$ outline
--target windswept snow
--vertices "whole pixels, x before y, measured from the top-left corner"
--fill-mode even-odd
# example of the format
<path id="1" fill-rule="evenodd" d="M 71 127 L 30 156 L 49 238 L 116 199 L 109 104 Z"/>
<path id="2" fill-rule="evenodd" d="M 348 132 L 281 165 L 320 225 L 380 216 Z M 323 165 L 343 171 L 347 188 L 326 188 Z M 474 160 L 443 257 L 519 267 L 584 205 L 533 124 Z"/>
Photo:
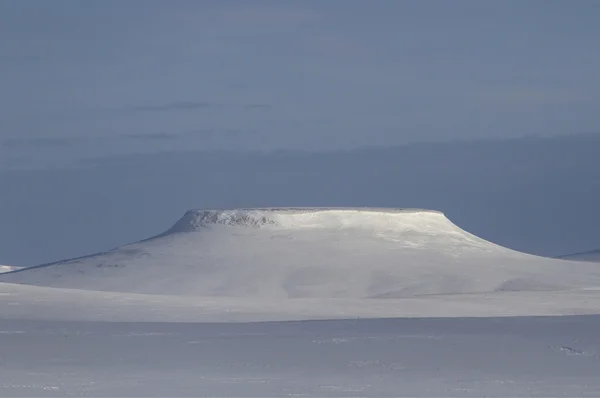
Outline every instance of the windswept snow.
<path id="1" fill-rule="evenodd" d="M 262 299 L 267 300 L 290 298 L 335 298 L 342 299 L 403 298 L 428 295 L 472 294 L 512 291 L 553 291 L 600 287 L 600 267 L 592 264 L 554 260 L 519 253 L 483 240 L 459 228 L 439 212 L 416 209 L 322 208 L 211 210 L 191 210 L 167 232 L 153 238 L 95 255 L 38 266 L 0 276 L 0 281 L 63 288 L 150 294 Z"/>
<path id="2" fill-rule="evenodd" d="M 33 319 L 77 321 L 136 322 L 243 322 L 295 320 L 414 317 L 483 317 L 577 315 L 600 314 L 600 292 L 596 290 L 562 291 L 558 292 L 505 292 L 470 294 L 434 295 L 395 299 L 335 299 L 321 298 L 280 300 L 154 295 L 51 288 L 4 283 L 0 283 L 0 316 L 12 319 Z"/>
<path id="3" fill-rule="evenodd" d="M 600 316 L 549 317 L 428 319 L 377 319 L 229 324 L 210 323 L 196 324 L 112 322 L 80 322 L 0 320 L 0 396 L 176 397 L 206 396 L 217 397 L 399 397 L 567 397 L 600 396 Z"/>

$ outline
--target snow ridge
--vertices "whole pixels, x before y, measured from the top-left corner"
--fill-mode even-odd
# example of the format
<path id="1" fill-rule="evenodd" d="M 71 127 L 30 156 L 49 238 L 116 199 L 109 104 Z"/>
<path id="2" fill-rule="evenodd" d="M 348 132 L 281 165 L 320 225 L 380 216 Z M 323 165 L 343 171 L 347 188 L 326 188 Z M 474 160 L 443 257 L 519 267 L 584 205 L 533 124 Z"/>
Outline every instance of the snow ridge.
<path id="1" fill-rule="evenodd" d="M 565 260 L 573 261 L 594 262 L 600 262 L 600 249 L 596 249 L 598 250 L 593 250 L 589 251 L 576 253 L 565 255 L 555 257 L 555 258 Z"/>
<path id="2" fill-rule="evenodd" d="M 443 216 L 443 213 L 434 210 L 414 209 L 349 208 L 264 208 L 248 209 L 216 210 L 198 209 L 190 210 L 172 227 L 161 236 L 173 233 L 192 232 L 215 225 L 220 225 L 257 228 L 266 226 L 290 228 L 297 227 L 326 227 L 345 222 L 347 225 L 352 224 L 364 226 L 374 225 L 373 221 L 381 221 L 385 218 L 387 223 L 393 215 L 412 213 L 412 214 L 425 213 Z"/>
<path id="3" fill-rule="evenodd" d="M 258 227 L 268 225 L 278 225 L 277 221 L 271 218 L 264 212 L 260 212 L 253 210 L 209 210 L 195 209 L 187 212 L 167 233 L 190 232 L 195 231 L 210 225 L 218 225 L 241 226 Z"/>

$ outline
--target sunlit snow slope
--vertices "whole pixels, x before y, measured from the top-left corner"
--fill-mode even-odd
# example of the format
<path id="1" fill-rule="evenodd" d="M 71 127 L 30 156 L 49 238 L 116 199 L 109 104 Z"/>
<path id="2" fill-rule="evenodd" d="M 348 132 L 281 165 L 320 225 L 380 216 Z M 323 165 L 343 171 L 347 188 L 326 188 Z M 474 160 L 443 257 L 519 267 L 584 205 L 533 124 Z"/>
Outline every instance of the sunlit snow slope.
<path id="1" fill-rule="evenodd" d="M 0 265 L 0 273 L 4 273 L 13 271 L 21 269 L 22 267 L 11 266 L 5 265 Z"/>
<path id="2" fill-rule="evenodd" d="M 507 291 L 563 290 L 600 287 L 600 267 L 595 264 L 563 261 L 532 256 L 510 250 L 483 240 L 460 229 L 439 212 L 423 210 L 369 209 L 365 208 L 321 209 L 283 209 L 191 210 L 168 231 L 156 237 L 95 255 L 43 265 L 1 275 L 0 281 L 54 287 L 109 291 L 177 295 L 271 298 L 388 298 L 435 294 L 473 293 Z"/>

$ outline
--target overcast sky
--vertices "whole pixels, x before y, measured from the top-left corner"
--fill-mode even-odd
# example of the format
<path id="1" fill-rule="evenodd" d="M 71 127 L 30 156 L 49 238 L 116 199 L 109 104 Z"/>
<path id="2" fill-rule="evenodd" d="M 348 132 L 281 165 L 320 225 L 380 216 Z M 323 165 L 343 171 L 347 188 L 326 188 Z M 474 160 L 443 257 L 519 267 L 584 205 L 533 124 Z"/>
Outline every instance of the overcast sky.
<path id="1" fill-rule="evenodd" d="M 506 246 L 533 253 L 553 255 L 597 248 L 600 192 L 598 185 L 599 135 L 576 135 L 600 132 L 600 1 L 596 0 L 305 0 L 301 1 L 149 0 L 0 0 L 0 263 L 27 265 L 103 250 L 161 232 L 191 207 L 309 206 L 376 206 L 436 208 L 468 230 Z M 233 154 L 194 151 L 299 149 L 320 151 L 351 148 L 352 152 Z M 385 147 L 424 141 L 446 141 L 450 143 L 368 150 L 367 146 Z M 534 135 L 546 138 L 512 139 Z"/>
<path id="2" fill-rule="evenodd" d="M 0 0 L 0 166 L 26 165 L 30 162 L 171 149 L 262 149 L 285 148 L 310 149 L 349 148 L 421 141 L 580 133 L 600 130 L 600 78 L 600 1 L 507 0 L 320 1 L 73 0 Z"/>

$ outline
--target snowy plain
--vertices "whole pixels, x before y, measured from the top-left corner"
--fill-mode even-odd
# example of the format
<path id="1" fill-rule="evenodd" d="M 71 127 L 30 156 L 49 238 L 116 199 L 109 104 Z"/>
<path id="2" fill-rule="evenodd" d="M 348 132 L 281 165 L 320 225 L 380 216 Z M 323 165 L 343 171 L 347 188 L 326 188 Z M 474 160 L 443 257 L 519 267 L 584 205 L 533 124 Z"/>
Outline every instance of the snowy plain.
<path id="1" fill-rule="evenodd" d="M 0 396 L 356 396 L 379 397 L 402 396 L 598 396 L 600 392 L 600 365 L 599 316 L 563 317 L 380 319 L 256 323 L 82 322 L 1 320 Z"/>
<path id="2" fill-rule="evenodd" d="M 191 210 L 168 231 L 153 238 L 94 255 L 0 274 L 0 396 L 484 396 L 600 396 L 600 268 L 598 264 L 535 257 L 501 247 L 465 232 L 439 212 L 423 210 L 367 209 L 245 209 L 223 211 Z"/>

